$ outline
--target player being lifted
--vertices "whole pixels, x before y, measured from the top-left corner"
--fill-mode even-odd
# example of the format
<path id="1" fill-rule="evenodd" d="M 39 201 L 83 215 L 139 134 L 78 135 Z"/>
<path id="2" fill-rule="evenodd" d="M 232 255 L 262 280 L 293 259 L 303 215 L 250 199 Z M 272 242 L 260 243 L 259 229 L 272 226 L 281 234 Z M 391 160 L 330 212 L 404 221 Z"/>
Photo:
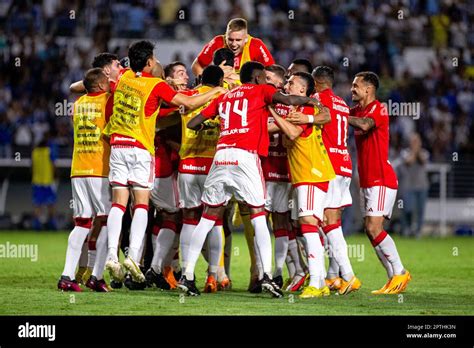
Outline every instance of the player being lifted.
<path id="1" fill-rule="evenodd" d="M 361 283 L 355 276 L 347 252 L 347 246 L 342 232 L 341 219 L 342 209 L 352 204 L 352 200 L 350 192 L 350 186 L 352 170 L 352 165 L 347 146 L 348 124 L 349 108 L 342 98 L 333 93 L 332 88 L 334 81 L 334 72 L 329 66 L 319 66 L 314 69 L 312 74 L 315 84 L 316 97 L 330 110 L 331 122 L 325 124 L 322 130 L 322 138 L 337 177 L 330 181 L 326 199 L 326 207 L 324 213 L 324 221 L 322 229 L 326 236 L 329 247 L 329 265 L 326 283 L 331 290 L 338 290 L 341 295 L 360 289 Z M 309 116 L 301 114 L 293 113 L 287 120 L 295 124 L 304 124 L 308 122 Z"/>
<path id="2" fill-rule="evenodd" d="M 291 180 L 294 190 L 299 224 L 303 235 L 306 241 L 306 249 L 310 279 L 309 284 L 299 297 L 306 298 L 327 296 L 331 293 L 325 283 L 324 249 L 318 233 L 319 227 L 324 218 L 325 201 L 329 183 L 335 176 L 330 160 L 321 138 L 321 126 L 312 125 L 313 121 L 320 125 L 330 122 L 330 116 L 325 107 L 322 114 L 312 106 L 299 107 L 298 111 L 310 116 L 313 120 L 310 124 L 294 125 L 277 114 L 274 109 L 270 109 L 276 124 L 272 128 L 279 127 L 282 131 L 293 143 L 288 149 L 288 157 Z M 314 89 L 314 81 L 310 73 L 298 72 L 292 75 L 287 83 L 286 89 L 288 93 L 311 96 Z"/>
<path id="3" fill-rule="evenodd" d="M 381 289 L 372 291 L 375 294 L 397 294 L 403 292 L 411 278 L 410 274 L 403 266 L 394 241 L 383 228 L 384 218 L 390 219 L 397 192 L 398 183 L 396 175 L 388 159 L 389 143 L 389 118 L 386 108 L 375 98 L 379 83 L 378 77 L 375 73 L 367 71 L 356 74 L 351 87 L 352 100 L 358 104 L 350 110 L 349 124 L 355 128 L 355 135 L 357 151 L 361 201 L 361 206 L 364 216 L 364 224 L 367 235 L 371 241 L 379 259 L 385 268 L 389 279 Z"/>
<path id="4" fill-rule="evenodd" d="M 156 120 L 162 100 L 166 102 L 177 106 L 182 105 L 187 108 L 194 109 L 208 102 L 215 94 L 224 91 L 220 88 L 215 88 L 204 94 L 190 97 L 176 92 L 160 78 L 155 77 L 151 74 L 157 69 L 158 63 L 153 53 L 154 45 L 148 41 L 139 41 L 130 46 L 128 53 L 130 68 L 123 71 L 115 89 L 113 114 L 104 132 L 110 139 L 111 148 L 109 180 L 112 186 L 112 205 L 107 222 L 107 227 L 109 232 L 108 259 L 106 266 L 114 280 L 123 281 L 123 272 L 117 256 L 117 250 L 121 227 L 122 219 L 129 197 L 131 188 L 134 200 L 134 211 L 131 225 L 129 253 L 124 262 L 124 266 L 131 274 L 134 281 L 143 282 L 145 278 L 138 265 L 140 256 L 139 251 L 143 241 L 148 219 L 148 203 L 154 180 L 154 141 Z"/>
<path id="5" fill-rule="evenodd" d="M 213 100 L 210 105 L 188 123 L 188 128 L 195 129 L 203 128 L 202 122 L 219 114 L 220 118 L 220 135 L 215 156 L 211 169 L 204 185 L 202 200 L 205 206 L 201 219 L 192 236 L 186 271 L 178 286 L 189 295 L 199 295 L 194 278 L 194 270 L 200 251 L 208 233 L 222 216 L 225 206 L 233 195 L 239 201 L 245 202 L 250 208 L 252 224 L 255 231 L 256 244 L 263 268 L 262 288 L 276 297 L 281 297 L 282 293 L 278 285 L 273 282 L 271 273 L 272 263 L 272 247 L 264 210 L 265 198 L 265 185 L 261 170 L 260 156 L 267 156 L 269 143 L 268 130 L 268 111 L 267 106 L 273 103 L 281 103 L 289 105 L 320 104 L 317 100 L 302 96 L 286 95 L 279 92 L 272 86 L 265 83 L 264 66 L 257 62 L 248 62 L 243 65 L 240 72 L 240 78 L 242 85 Z"/>
<path id="6" fill-rule="evenodd" d="M 235 56 L 234 63 L 234 67 L 237 73 L 239 72 L 244 63 L 251 61 L 261 62 L 265 67 L 274 64 L 273 57 L 265 45 L 262 40 L 253 37 L 248 34 L 248 30 L 247 21 L 242 18 L 235 18 L 229 21 L 225 35 L 220 35 L 216 36 L 207 44 L 203 48 L 192 64 L 192 70 L 195 76 L 201 75 L 204 68 L 212 63 L 213 55 L 215 51 L 221 48 L 226 47 L 232 50 Z"/>
<path id="7" fill-rule="evenodd" d="M 59 290 L 72 291 L 82 291 L 74 278 L 74 273 L 80 257 L 82 247 L 92 227 L 92 219 L 95 217 L 102 227 L 97 240 L 97 254 L 91 276 L 87 281 L 86 286 L 97 292 L 107 292 L 108 288 L 102 276 L 103 274 L 107 250 L 107 230 L 106 223 L 111 204 L 110 186 L 108 181 L 110 146 L 102 137 L 102 132 L 112 112 L 112 103 L 113 99 L 110 95 L 110 85 L 107 77 L 101 68 L 95 68 L 86 72 L 83 82 L 88 93 L 79 98 L 74 105 L 73 123 L 74 127 L 74 149 L 71 170 L 71 177 L 75 226 L 69 237 L 64 270 L 58 284 Z"/>

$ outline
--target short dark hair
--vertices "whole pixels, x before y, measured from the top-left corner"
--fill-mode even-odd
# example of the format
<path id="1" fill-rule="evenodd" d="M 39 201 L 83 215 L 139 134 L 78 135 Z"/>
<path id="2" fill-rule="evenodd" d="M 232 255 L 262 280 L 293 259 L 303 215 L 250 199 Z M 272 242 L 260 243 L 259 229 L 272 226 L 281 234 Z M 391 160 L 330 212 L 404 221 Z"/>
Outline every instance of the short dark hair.
<path id="1" fill-rule="evenodd" d="M 220 48 L 214 52 L 213 59 L 213 64 L 218 65 L 225 61 L 224 65 L 233 67 L 234 65 L 234 58 L 235 56 L 232 50 L 228 48 Z"/>
<path id="2" fill-rule="evenodd" d="M 208 85 L 214 87 L 220 86 L 221 79 L 223 79 L 224 75 L 223 71 L 219 66 L 215 65 L 209 65 L 203 70 L 202 75 L 202 81 L 201 81 L 203 85 Z"/>
<path id="3" fill-rule="evenodd" d="M 331 67 L 327 66 L 318 66 L 313 70 L 312 75 L 313 79 L 322 79 L 326 80 L 332 85 L 334 82 L 334 71 Z"/>
<path id="4" fill-rule="evenodd" d="M 264 70 L 264 66 L 261 63 L 253 61 L 249 61 L 242 65 L 240 72 L 240 80 L 242 84 L 251 82 L 255 71 L 258 70 Z"/>
<path id="5" fill-rule="evenodd" d="M 294 59 L 292 62 L 292 64 L 297 65 L 301 65 L 305 66 L 307 74 L 308 72 L 310 75 L 313 69 L 311 62 L 309 60 L 305 59 L 297 58 L 299 59 Z"/>
<path id="6" fill-rule="evenodd" d="M 378 89 L 379 85 L 379 78 L 377 74 L 373 72 L 369 71 L 364 71 L 356 74 L 355 77 L 362 77 L 362 80 L 374 86 L 376 90 Z"/>
<path id="7" fill-rule="evenodd" d="M 94 68 L 103 68 L 108 65 L 111 64 L 114 60 L 118 60 L 118 56 L 114 54 L 106 52 L 102 52 L 104 53 L 100 53 L 94 57 L 92 64 L 93 69 Z"/>
<path id="8" fill-rule="evenodd" d="M 292 75 L 299 77 L 305 81 L 307 86 L 306 95 L 308 97 L 313 94 L 315 86 L 315 83 L 313 78 L 311 74 L 304 72 L 297 72 Z"/>
<path id="9" fill-rule="evenodd" d="M 147 63 L 147 60 L 153 57 L 154 46 L 151 42 L 146 40 L 142 40 L 134 43 L 129 47 L 128 55 L 130 62 L 130 68 L 135 72 L 141 72 L 145 67 Z"/>
<path id="10" fill-rule="evenodd" d="M 169 64 L 164 67 L 164 73 L 165 77 L 169 77 L 173 74 L 174 70 L 174 68 L 178 66 L 182 66 L 186 68 L 186 66 L 183 62 L 179 61 L 175 61 Z"/>
<path id="11" fill-rule="evenodd" d="M 85 73 L 83 81 L 84 86 L 87 92 L 90 93 L 94 92 L 101 78 L 103 78 L 107 79 L 107 78 L 102 69 L 103 68 L 92 68 Z"/>
<path id="12" fill-rule="evenodd" d="M 276 74 L 276 75 L 284 81 L 285 81 L 286 70 L 283 66 L 276 64 L 272 64 L 274 65 L 267 66 L 266 65 L 265 70 Z"/>

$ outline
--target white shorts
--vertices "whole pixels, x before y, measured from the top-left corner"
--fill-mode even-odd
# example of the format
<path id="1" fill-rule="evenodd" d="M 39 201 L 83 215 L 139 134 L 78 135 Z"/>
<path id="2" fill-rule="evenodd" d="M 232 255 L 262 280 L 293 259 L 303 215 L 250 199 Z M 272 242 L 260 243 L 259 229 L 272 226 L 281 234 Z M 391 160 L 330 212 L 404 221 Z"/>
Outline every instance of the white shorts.
<path id="1" fill-rule="evenodd" d="M 334 179 L 329 182 L 329 185 L 326 200 L 326 208 L 334 209 L 338 209 L 346 207 L 352 205 L 352 199 L 351 195 L 350 190 L 351 177 L 337 175 Z"/>
<path id="2" fill-rule="evenodd" d="M 324 210 L 326 203 L 326 199 L 327 193 L 314 185 L 300 185 L 295 187 L 294 186 L 293 196 L 293 200 L 292 219 L 296 220 L 298 218 L 306 216 L 314 216 L 321 221 L 323 221 L 324 215 Z"/>
<path id="3" fill-rule="evenodd" d="M 252 207 L 263 207 L 265 204 L 265 184 L 262 173 L 260 159 L 258 155 L 239 148 L 225 148 L 217 151 L 214 157 L 213 163 L 204 185 L 204 190 L 202 198 L 202 202 L 210 206 L 216 206 L 225 205 L 231 198 L 233 194 L 236 200 L 245 202 Z"/>
<path id="4" fill-rule="evenodd" d="M 289 197 L 290 197 L 288 205 L 290 210 L 290 216 L 291 220 L 298 220 L 298 211 L 297 202 L 296 191 L 294 187 L 292 186 L 290 190 Z"/>
<path id="5" fill-rule="evenodd" d="M 168 176 L 170 177 L 155 178 L 154 182 L 154 186 L 151 192 L 150 198 L 154 206 L 158 210 L 163 210 L 169 213 L 176 213 L 179 211 L 178 204 L 179 199 L 176 176 L 174 175 Z"/>
<path id="6" fill-rule="evenodd" d="M 361 209 L 363 216 L 383 216 L 390 220 L 392 212 L 396 199 L 397 190 L 393 189 L 383 186 L 372 186 L 374 187 L 364 188 L 360 188 Z"/>
<path id="7" fill-rule="evenodd" d="M 285 213 L 289 211 L 289 196 L 291 188 L 291 184 L 287 182 L 266 181 L 266 196 L 265 209 L 270 212 Z"/>
<path id="8" fill-rule="evenodd" d="M 110 157 L 110 167 L 109 180 L 111 185 L 115 188 L 133 186 L 134 189 L 141 189 L 150 190 L 153 188 L 155 172 L 153 155 L 147 150 L 136 147 L 126 147 L 112 146 Z"/>
<path id="9" fill-rule="evenodd" d="M 204 190 L 204 186 L 206 179 L 207 175 L 201 174 L 178 173 L 179 202 L 179 207 L 189 209 L 200 207 L 202 204 L 201 198 Z"/>
<path id="10" fill-rule="evenodd" d="M 90 218 L 96 216 L 103 216 L 108 215 L 111 208 L 111 189 L 107 178 L 99 177 L 71 177 L 73 204 L 73 212 L 74 218 Z"/>

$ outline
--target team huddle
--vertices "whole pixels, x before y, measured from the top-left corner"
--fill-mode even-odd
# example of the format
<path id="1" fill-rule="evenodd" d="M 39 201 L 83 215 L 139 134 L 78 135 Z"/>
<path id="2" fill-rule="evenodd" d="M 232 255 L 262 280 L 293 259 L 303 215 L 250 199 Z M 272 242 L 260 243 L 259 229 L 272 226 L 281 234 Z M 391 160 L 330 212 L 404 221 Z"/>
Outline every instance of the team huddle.
<path id="1" fill-rule="evenodd" d="M 81 291 L 80 282 L 96 292 L 107 292 L 125 282 L 130 289 L 141 289 L 151 285 L 163 290 L 178 289 L 192 296 L 201 295 L 195 280 L 195 268 L 201 253 L 208 264 L 204 293 L 231 289 L 231 217 L 242 222 L 250 254 L 250 280 L 248 291 L 253 293 L 268 292 L 274 297 L 283 297 L 283 291 L 301 292 L 300 298 L 328 297 L 332 290 L 343 296 L 361 288 L 361 282 L 353 271 L 341 225 L 342 209 L 352 204 L 350 189 L 352 164 L 347 145 L 349 125 L 353 127 L 356 140 L 361 204 L 365 230 L 389 278 L 374 294 L 398 294 L 405 290 L 411 276 L 402 263 L 394 241 L 383 228 L 384 220 L 390 218 L 398 186 L 396 175 L 388 159 L 389 139 L 389 121 L 385 107 L 375 98 L 379 80 L 374 72 L 361 72 L 355 75 L 351 89 L 353 108 L 332 91 L 335 77 L 333 69 L 327 66 L 313 67 L 306 59 L 295 59 L 287 69 L 276 64 L 264 43 L 248 34 L 246 20 L 237 18 L 229 21 L 225 35 L 217 36 L 206 45 L 192 64 L 192 70 L 198 81 L 196 88 L 188 89 L 188 77 L 184 63 L 174 62 L 163 68 L 154 55 L 154 45 L 148 41 L 134 42 L 129 49 L 125 68 L 114 54 L 102 53 L 95 58 L 92 69 L 86 72 L 83 80 L 73 84 L 71 90 L 83 94 L 74 104 L 74 148 L 71 173 L 75 227 L 69 236 L 65 266 L 57 288 L 66 291 Z M 152 256 L 148 269 L 143 269 L 147 244 L 146 231 L 149 224 L 154 224 L 151 238 Z M 123 262 L 119 262 L 119 251 L 129 214 L 129 241 Z M 180 123 L 180 140 L 166 137 L 166 129 Z M 87 267 L 76 273 L 76 268 L 85 256 Z M 107 285 L 103 276 L 105 269 L 110 273 L 111 283 Z M 290 277 L 283 280 L 285 263 Z M 148 214 L 151 203 L 157 214 Z M 326 270 L 325 254 L 329 256 L 329 266 Z M 270 228 L 275 238 L 273 251 Z"/>

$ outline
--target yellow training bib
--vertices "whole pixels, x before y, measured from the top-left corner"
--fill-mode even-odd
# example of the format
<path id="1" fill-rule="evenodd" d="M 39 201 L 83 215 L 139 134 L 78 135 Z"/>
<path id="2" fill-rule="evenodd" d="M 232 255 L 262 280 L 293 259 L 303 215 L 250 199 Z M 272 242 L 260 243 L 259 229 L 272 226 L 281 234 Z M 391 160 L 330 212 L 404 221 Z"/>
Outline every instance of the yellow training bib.
<path id="1" fill-rule="evenodd" d="M 111 93 L 101 93 L 103 94 L 93 96 L 87 95 L 82 96 L 75 102 L 74 107 L 73 123 L 74 127 L 74 148 L 71 169 L 71 177 L 80 176 L 88 176 L 107 177 L 109 173 L 109 168 L 110 146 L 102 137 L 102 133 L 106 125 L 105 111 L 107 102 Z"/>

